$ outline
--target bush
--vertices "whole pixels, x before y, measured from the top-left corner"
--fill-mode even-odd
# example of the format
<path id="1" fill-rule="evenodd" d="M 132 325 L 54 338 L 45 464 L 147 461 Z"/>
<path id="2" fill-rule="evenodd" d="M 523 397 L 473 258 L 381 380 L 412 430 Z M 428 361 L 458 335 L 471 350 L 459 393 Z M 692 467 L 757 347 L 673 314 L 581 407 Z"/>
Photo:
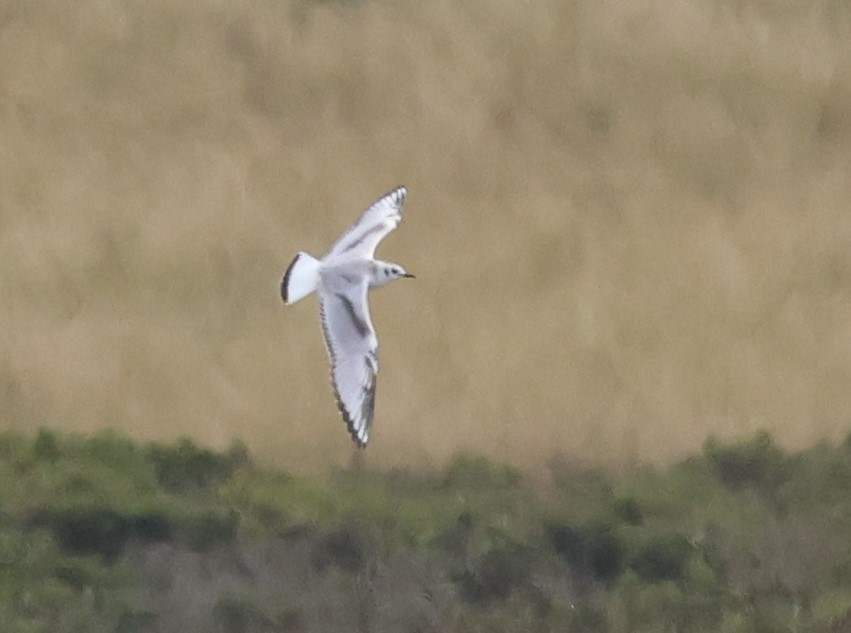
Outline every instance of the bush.
<path id="1" fill-rule="evenodd" d="M 672 533 L 652 536 L 642 545 L 631 561 L 630 566 L 641 579 L 652 582 L 671 581 L 682 581 L 690 559 L 694 553 L 694 549 L 685 537 L 679 534 Z"/>
<path id="2" fill-rule="evenodd" d="M 149 457 L 154 465 L 158 483 L 168 491 L 184 493 L 207 490 L 227 480 L 233 473 L 237 464 L 242 463 L 246 457 L 243 451 L 235 449 L 233 453 L 220 454 L 198 447 L 188 439 L 184 438 L 174 448 L 155 444 L 148 449 Z"/>
<path id="3" fill-rule="evenodd" d="M 132 532 L 134 536 L 143 540 L 154 541 L 161 541 L 169 539 L 172 535 L 172 524 L 166 513 L 154 512 L 147 512 L 132 517 Z"/>
<path id="4" fill-rule="evenodd" d="M 631 497 L 616 499 L 613 509 L 615 517 L 619 520 L 628 525 L 634 526 L 638 526 L 642 524 L 644 517 L 644 513 L 638 501 Z"/>
<path id="5" fill-rule="evenodd" d="M 123 470 L 135 464 L 145 464 L 144 455 L 137 444 L 127 437 L 113 431 L 105 431 L 91 437 L 85 441 L 84 448 L 89 455 L 101 462 L 115 469 Z"/>
<path id="6" fill-rule="evenodd" d="M 179 520 L 179 536 L 183 538 L 191 548 L 197 551 L 207 551 L 220 546 L 229 545 L 236 541 L 239 523 L 239 514 L 232 510 L 207 510 L 186 515 Z"/>
<path id="7" fill-rule="evenodd" d="M 311 553 L 311 560 L 315 568 L 320 571 L 324 571 L 327 567 L 332 565 L 349 572 L 356 572 L 362 568 L 366 559 L 366 544 L 362 536 L 353 527 L 347 526 L 330 533 L 321 538 L 314 546 Z"/>
<path id="8" fill-rule="evenodd" d="M 131 520 L 119 513 L 109 509 L 94 508 L 92 509 L 74 509 L 53 514 L 49 521 L 57 541 L 65 552 L 77 554 L 100 554 L 107 560 L 114 560 L 122 552 L 127 541 L 131 534 L 132 524 Z"/>
<path id="9" fill-rule="evenodd" d="M 41 428 L 33 441 L 33 453 L 35 457 L 41 460 L 54 461 L 60 457 L 61 453 L 59 447 L 59 441 L 57 433 L 49 429 Z"/>
<path id="10" fill-rule="evenodd" d="M 507 599 L 512 590 L 525 584 L 531 575 L 533 568 L 532 552 L 529 548 L 515 544 L 509 544 L 486 551 L 479 559 L 473 569 L 467 570 L 455 577 L 462 595 L 468 602 L 482 605 Z"/>
<path id="11" fill-rule="evenodd" d="M 561 555 L 575 572 L 592 579 L 606 582 L 614 580 L 624 569 L 625 547 L 616 534 L 612 525 L 605 522 L 596 522 L 583 526 L 576 526 L 568 524 L 550 524 L 546 529 L 548 540 L 557 553 Z"/>
<path id="12" fill-rule="evenodd" d="M 849 517 L 851 508 L 846 503 L 851 497 L 851 450 L 847 444 L 836 448 L 826 442 L 821 443 L 790 458 L 794 477 L 783 485 L 780 496 L 785 503 L 790 506 L 808 507 L 817 504 L 828 504 L 841 512 L 841 508 L 845 507 Z"/>
<path id="13" fill-rule="evenodd" d="M 762 431 L 752 439 L 725 446 L 712 437 L 704 444 L 704 455 L 713 466 L 719 480 L 731 489 L 735 490 L 746 486 L 750 486 L 761 491 L 773 493 L 791 476 L 791 469 L 783 453 L 776 446 L 768 433 Z"/>
<path id="14" fill-rule="evenodd" d="M 46 510 L 35 513 L 31 519 L 31 525 L 50 529 L 61 548 L 67 553 L 83 555 L 99 555 L 108 561 L 114 561 L 123 551 L 128 540 L 133 537 L 149 540 L 165 540 L 171 536 L 171 523 L 165 515 L 157 513 L 148 513 L 137 515 L 128 515 L 107 507 L 81 508 L 77 507 L 63 510 Z"/>

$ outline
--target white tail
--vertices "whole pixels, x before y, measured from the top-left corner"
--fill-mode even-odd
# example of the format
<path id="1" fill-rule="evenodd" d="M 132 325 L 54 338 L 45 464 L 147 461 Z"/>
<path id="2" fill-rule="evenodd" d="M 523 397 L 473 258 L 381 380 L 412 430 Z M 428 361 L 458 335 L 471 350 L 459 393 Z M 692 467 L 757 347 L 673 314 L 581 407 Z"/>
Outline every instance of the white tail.
<path id="1" fill-rule="evenodd" d="M 285 272 L 281 281 L 280 290 L 283 302 L 288 305 L 296 302 L 312 293 L 316 290 L 319 280 L 320 261 L 306 253 L 300 252 L 294 259 Z"/>

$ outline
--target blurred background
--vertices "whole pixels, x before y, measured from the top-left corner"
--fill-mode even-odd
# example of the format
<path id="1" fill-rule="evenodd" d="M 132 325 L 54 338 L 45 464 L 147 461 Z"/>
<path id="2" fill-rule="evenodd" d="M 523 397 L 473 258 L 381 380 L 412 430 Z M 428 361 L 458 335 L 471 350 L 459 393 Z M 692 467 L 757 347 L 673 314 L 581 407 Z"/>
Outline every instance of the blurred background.
<path id="1" fill-rule="evenodd" d="M 148 441 L 186 436 L 218 448 L 240 438 L 261 460 L 300 471 L 346 463 L 352 443 L 335 409 L 314 299 L 284 308 L 278 293 L 279 276 L 299 249 L 320 256 L 370 202 L 399 183 L 410 188 L 404 223 L 380 246 L 379 256 L 404 265 L 418 280 L 372 293 L 372 312 L 381 342 L 377 414 L 367 458 L 372 467 L 441 465 L 459 450 L 473 450 L 533 471 L 557 454 L 616 467 L 669 460 L 699 448 L 709 434 L 731 437 L 766 429 L 788 449 L 846 436 L 851 414 L 851 4 L 834 0 L 543 1 L 531 4 L 506 0 L 358 1 L 4 0 L 0 13 L 0 425 L 23 432 L 46 426 L 85 433 L 111 427 Z"/>

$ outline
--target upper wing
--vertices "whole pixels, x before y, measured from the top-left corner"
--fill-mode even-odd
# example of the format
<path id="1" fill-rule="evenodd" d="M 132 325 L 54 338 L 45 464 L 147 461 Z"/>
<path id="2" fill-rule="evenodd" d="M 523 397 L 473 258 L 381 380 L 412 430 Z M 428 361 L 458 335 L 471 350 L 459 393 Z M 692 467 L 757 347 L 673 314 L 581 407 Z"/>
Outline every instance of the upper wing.
<path id="1" fill-rule="evenodd" d="M 362 447 L 367 443 L 374 412 L 377 369 L 377 338 L 370 318 L 367 300 L 368 280 L 364 278 L 358 282 L 333 284 L 330 288 L 323 286 L 319 294 L 320 313 L 324 337 L 331 365 L 332 382 L 338 407 L 354 440 Z"/>
<path id="2" fill-rule="evenodd" d="M 372 258 L 379 242 L 390 232 L 398 226 L 402 216 L 402 210 L 407 191 L 404 187 L 399 187 L 380 198 L 366 210 L 356 222 L 338 239 L 325 256 L 327 258 L 347 254 Z"/>

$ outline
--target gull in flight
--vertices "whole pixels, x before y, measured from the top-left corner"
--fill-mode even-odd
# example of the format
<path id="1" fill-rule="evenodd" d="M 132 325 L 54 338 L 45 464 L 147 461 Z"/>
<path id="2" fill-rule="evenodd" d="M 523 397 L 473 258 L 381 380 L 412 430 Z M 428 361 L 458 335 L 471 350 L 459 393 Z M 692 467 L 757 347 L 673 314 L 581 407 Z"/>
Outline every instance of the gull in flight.
<path id="1" fill-rule="evenodd" d="M 359 447 L 364 447 L 369 439 L 375 404 L 378 340 L 369 312 L 368 293 L 370 288 L 384 285 L 396 279 L 414 277 L 398 265 L 374 259 L 374 254 L 379 242 L 400 224 L 407 189 L 399 187 L 376 200 L 334 244 L 321 261 L 304 252 L 298 253 L 283 275 L 280 286 L 281 297 L 288 306 L 316 291 L 318 297 L 322 330 L 331 367 L 331 377 L 337 405 L 352 437 Z"/>

